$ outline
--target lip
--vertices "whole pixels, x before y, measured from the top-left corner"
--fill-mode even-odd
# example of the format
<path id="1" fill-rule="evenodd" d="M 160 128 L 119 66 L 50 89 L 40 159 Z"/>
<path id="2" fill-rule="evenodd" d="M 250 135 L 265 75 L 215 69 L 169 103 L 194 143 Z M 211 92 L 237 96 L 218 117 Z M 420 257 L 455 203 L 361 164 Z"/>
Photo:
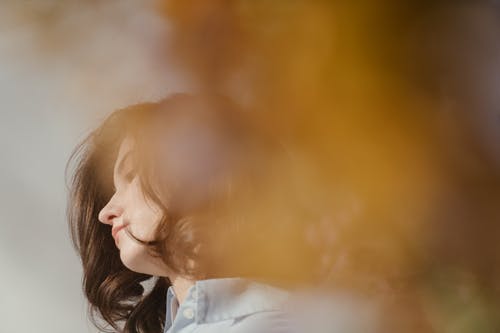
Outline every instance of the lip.
<path id="1" fill-rule="evenodd" d="M 122 225 L 120 225 L 112 228 L 112 236 L 116 241 L 117 237 L 117 233 L 121 230 L 126 227 L 126 224 Z"/>

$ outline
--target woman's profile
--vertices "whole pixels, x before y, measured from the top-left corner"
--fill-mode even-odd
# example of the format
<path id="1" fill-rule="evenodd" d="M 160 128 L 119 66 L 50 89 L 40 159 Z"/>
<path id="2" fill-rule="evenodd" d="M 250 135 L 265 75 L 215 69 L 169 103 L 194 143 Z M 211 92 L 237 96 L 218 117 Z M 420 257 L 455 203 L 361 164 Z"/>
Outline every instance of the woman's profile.
<path id="1" fill-rule="evenodd" d="M 69 220 L 73 241 L 82 259 L 84 293 L 89 302 L 94 323 L 102 329 L 127 332 L 268 332 L 287 329 L 280 309 L 287 296 L 285 291 L 266 282 L 299 280 L 311 273 L 300 262 L 306 262 L 309 254 L 298 246 L 302 233 L 292 227 L 292 217 L 287 216 L 288 202 L 280 202 L 280 195 L 268 190 L 284 173 L 277 165 L 274 149 L 229 100 L 214 96 L 194 96 L 178 94 L 156 103 L 137 104 L 115 112 L 78 147 L 71 159 L 75 164 L 72 180 L 69 208 Z M 148 291 L 142 283 L 148 280 L 152 283 Z M 283 188 L 273 192 L 288 190 Z"/>

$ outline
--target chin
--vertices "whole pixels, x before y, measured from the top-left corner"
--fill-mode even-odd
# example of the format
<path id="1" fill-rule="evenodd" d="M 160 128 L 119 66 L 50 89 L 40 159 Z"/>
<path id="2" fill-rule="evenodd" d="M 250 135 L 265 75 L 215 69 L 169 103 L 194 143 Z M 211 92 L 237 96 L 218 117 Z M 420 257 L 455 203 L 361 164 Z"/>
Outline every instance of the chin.
<path id="1" fill-rule="evenodd" d="M 120 248 L 120 258 L 125 267 L 134 272 L 139 273 L 155 276 L 166 276 L 166 272 L 164 268 L 164 263 L 158 258 L 153 257 L 148 253 L 146 248 L 137 244 L 124 244 Z"/>

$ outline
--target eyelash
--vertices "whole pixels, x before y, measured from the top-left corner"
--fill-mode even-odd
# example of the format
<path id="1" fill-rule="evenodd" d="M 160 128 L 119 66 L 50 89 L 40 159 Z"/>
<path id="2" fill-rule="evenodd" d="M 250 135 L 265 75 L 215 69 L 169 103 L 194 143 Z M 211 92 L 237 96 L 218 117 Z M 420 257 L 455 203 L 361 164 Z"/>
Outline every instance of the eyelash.
<path id="1" fill-rule="evenodd" d="M 136 174 L 136 170 L 135 169 L 133 169 L 129 171 L 124 175 L 124 177 L 128 182 L 130 182 L 134 179 Z"/>

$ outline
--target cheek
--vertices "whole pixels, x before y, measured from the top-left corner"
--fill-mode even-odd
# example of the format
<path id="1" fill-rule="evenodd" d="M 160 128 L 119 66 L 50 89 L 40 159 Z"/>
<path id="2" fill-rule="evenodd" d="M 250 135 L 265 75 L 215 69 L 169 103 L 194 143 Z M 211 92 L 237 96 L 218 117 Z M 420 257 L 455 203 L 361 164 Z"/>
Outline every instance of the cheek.
<path id="1" fill-rule="evenodd" d="M 161 210 L 153 203 L 147 201 L 137 184 L 134 184 L 131 195 L 131 203 L 133 206 L 129 211 L 128 221 L 130 224 L 130 229 L 134 236 L 142 240 L 147 241 L 154 240 L 154 232 L 162 217 Z"/>
<path id="2" fill-rule="evenodd" d="M 158 224 L 161 220 L 161 210 L 151 203 L 146 201 L 147 200 L 142 192 L 137 178 L 131 183 L 127 193 L 127 208 L 123 218 L 129 225 L 129 230 L 134 236 L 143 241 L 150 241 L 154 240 L 154 233 Z M 119 232 L 119 246 L 121 260 L 126 267 L 135 272 L 159 276 L 167 276 L 167 274 L 164 263 L 158 258 L 152 256 L 149 252 L 147 247 L 139 243 L 135 240 L 126 232 L 123 230 Z"/>
<path id="3" fill-rule="evenodd" d="M 155 231 L 160 220 L 160 217 L 155 215 L 149 214 L 138 214 L 129 220 L 130 226 L 129 224 L 129 229 L 132 234 L 139 239 L 143 241 L 151 241 L 155 240 Z"/>

